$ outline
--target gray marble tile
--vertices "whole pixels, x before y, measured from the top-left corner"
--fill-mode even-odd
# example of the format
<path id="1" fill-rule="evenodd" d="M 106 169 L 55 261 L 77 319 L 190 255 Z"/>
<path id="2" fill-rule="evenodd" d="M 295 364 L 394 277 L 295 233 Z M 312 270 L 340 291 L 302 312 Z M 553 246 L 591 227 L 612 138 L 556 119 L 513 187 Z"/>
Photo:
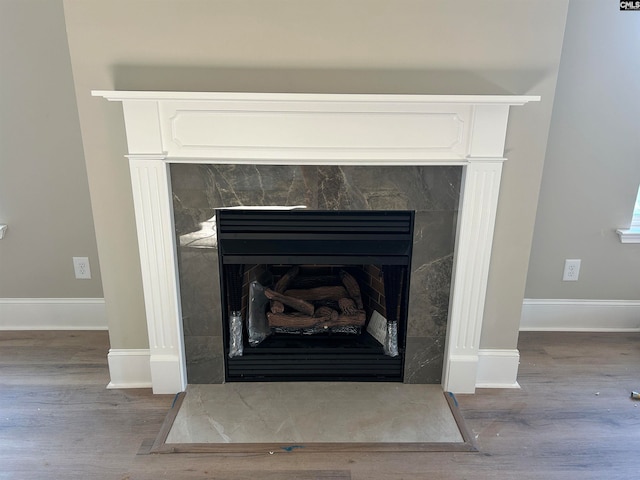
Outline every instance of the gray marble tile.
<path id="1" fill-rule="evenodd" d="M 208 191 L 209 205 L 215 207 L 246 205 L 307 205 L 308 201 L 312 196 L 301 166 L 242 165 L 207 165 L 207 174 L 206 178 Z"/>
<path id="2" fill-rule="evenodd" d="M 219 277 L 218 268 L 217 249 L 180 247 L 180 255 L 179 272 L 181 287 L 181 299 L 184 334 L 193 336 L 222 335 L 221 319 Z"/>
<path id="3" fill-rule="evenodd" d="M 299 382 L 295 383 L 233 383 L 221 385 L 189 385 L 185 398 L 165 443 L 289 443 L 293 444 L 327 442 L 464 442 L 439 385 L 411 385 L 392 383 Z"/>
<path id="4" fill-rule="evenodd" d="M 415 213 L 414 236 L 412 262 L 414 270 L 422 265 L 427 264 L 453 253 L 455 241 L 456 212 L 450 211 L 424 211 Z"/>
<path id="5" fill-rule="evenodd" d="M 358 192 L 370 209 L 406 209 L 422 211 L 456 210 L 459 196 L 461 177 L 461 169 L 457 167 L 434 167 L 412 166 L 396 167 L 386 166 L 378 167 L 347 166 L 334 168 L 339 168 L 342 173 L 341 177 L 347 180 L 352 190 Z"/>
<path id="6" fill-rule="evenodd" d="M 417 167 L 407 166 L 403 167 L 321 166 L 318 170 L 318 208 L 330 210 L 344 209 L 351 210 L 363 209 L 396 210 L 409 209 L 418 211 L 457 210 L 461 178 L 461 171 L 459 167 Z"/>
<path id="7" fill-rule="evenodd" d="M 218 384 L 224 382 L 223 359 L 223 348 L 222 337 L 218 336 L 185 336 L 185 351 L 187 363 L 187 377 L 190 382 L 201 384 Z"/>
<path id="8" fill-rule="evenodd" d="M 451 283 L 452 265 L 452 254 L 423 265 L 412 271 L 410 290 L 410 295 L 408 335 L 414 337 L 444 337 L 446 333 Z"/>
<path id="9" fill-rule="evenodd" d="M 444 353 L 444 337 L 409 337 L 407 341 L 405 361 L 405 375 L 404 382 L 411 384 L 441 384 Z"/>

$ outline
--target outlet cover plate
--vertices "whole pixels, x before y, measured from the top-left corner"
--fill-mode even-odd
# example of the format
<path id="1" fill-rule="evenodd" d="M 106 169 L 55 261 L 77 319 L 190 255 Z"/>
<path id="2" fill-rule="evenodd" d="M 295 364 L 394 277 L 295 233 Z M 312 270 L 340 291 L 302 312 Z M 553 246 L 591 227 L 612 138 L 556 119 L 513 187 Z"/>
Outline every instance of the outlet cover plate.
<path id="1" fill-rule="evenodd" d="M 73 257 L 74 270 L 76 279 L 91 279 L 91 274 L 89 261 L 88 257 Z"/>
<path id="2" fill-rule="evenodd" d="M 566 259 L 565 262 L 563 276 L 563 281 L 578 281 L 579 277 L 580 268 L 581 260 L 579 259 Z"/>

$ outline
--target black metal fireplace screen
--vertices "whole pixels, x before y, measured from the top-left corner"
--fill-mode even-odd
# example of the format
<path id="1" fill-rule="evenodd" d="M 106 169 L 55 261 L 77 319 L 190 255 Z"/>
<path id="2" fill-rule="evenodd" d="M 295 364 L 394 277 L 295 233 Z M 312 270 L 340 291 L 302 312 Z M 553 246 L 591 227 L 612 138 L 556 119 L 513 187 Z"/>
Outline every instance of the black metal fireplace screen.
<path id="1" fill-rule="evenodd" d="M 414 211 L 337 211 L 220 209 L 216 214 L 221 282 L 226 381 L 402 381 L 405 349 L 410 268 L 413 237 Z M 377 328 L 386 318 L 385 339 L 373 324 L 374 315 Z M 394 336 L 390 343 L 389 330 Z"/>

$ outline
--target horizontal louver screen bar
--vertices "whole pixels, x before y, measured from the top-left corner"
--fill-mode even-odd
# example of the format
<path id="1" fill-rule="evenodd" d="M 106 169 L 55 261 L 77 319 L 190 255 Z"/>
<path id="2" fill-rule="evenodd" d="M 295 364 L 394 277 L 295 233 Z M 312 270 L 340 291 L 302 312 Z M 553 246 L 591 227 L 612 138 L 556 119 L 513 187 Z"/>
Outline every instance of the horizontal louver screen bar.
<path id="1" fill-rule="evenodd" d="M 263 211 L 257 212 L 251 211 L 219 210 L 219 230 L 222 235 L 229 233 L 256 233 L 263 232 L 271 234 L 284 233 L 314 233 L 319 235 L 340 233 L 353 234 L 409 234 L 411 230 L 411 212 L 399 211 L 343 211 L 330 213 L 315 211 Z"/>
<path id="2" fill-rule="evenodd" d="M 402 381 L 402 362 L 400 357 L 393 358 L 382 355 L 337 355 L 333 354 L 321 355 L 314 354 L 300 355 L 270 355 L 253 355 L 229 359 L 228 366 L 228 379 L 235 381 L 291 381 L 296 380 L 321 381 Z"/>

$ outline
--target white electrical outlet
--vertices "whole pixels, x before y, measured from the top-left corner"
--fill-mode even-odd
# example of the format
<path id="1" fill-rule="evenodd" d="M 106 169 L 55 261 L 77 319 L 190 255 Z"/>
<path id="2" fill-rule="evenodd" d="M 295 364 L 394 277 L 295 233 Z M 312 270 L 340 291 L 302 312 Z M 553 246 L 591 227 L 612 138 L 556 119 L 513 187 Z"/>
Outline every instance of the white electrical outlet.
<path id="1" fill-rule="evenodd" d="M 73 261 L 75 274 L 75 279 L 91 279 L 91 274 L 89 261 L 88 257 L 73 257 Z"/>
<path id="2" fill-rule="evenodd" d="M 580 259 L 566 259 L 565 261 L 563 277 L 563 281 L 578 281 L 581 261 Z"/>

